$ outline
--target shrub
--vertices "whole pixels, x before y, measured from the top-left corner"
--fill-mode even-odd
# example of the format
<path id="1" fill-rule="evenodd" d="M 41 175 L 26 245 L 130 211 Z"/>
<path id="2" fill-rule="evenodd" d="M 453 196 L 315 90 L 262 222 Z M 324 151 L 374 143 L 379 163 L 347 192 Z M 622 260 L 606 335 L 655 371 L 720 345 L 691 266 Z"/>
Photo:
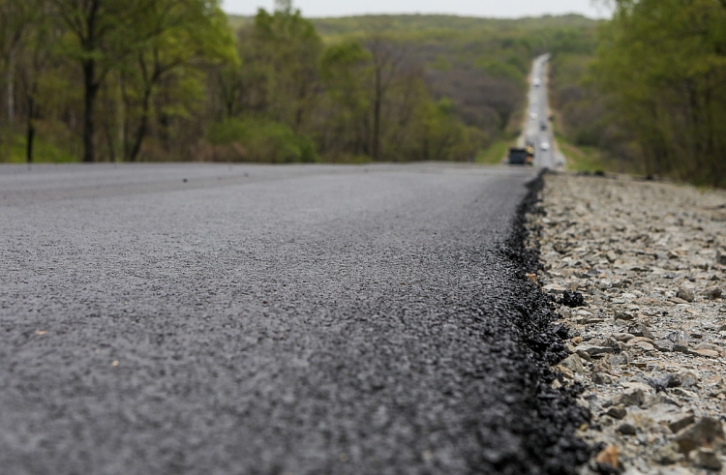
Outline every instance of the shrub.
<path id="1" fill-rule="evenodd" d="M 214 154 L 215 160 L 261 162 L 275 163 L 318 162 L 319 158 L 313 143 L 307 136 L 297 134 L 287 125 L 267 120 L 243 119 L 229 119 L 211 126 L 206 137 L 218 152 Z"/>

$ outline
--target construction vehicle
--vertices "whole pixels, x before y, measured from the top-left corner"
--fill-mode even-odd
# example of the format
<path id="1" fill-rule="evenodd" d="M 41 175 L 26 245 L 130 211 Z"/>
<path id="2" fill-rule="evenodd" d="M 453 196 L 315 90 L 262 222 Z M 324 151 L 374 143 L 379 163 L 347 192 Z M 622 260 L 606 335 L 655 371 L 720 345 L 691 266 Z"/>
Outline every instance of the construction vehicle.
<path id="1" fill-rule="evenodd" d="M 508 155 L 508 163 L 514 165 L 532 165 L 534 156 L 534 148 L 528 144 L 525 148 L 519 148 L 515 147 L 509 148 Z"/>

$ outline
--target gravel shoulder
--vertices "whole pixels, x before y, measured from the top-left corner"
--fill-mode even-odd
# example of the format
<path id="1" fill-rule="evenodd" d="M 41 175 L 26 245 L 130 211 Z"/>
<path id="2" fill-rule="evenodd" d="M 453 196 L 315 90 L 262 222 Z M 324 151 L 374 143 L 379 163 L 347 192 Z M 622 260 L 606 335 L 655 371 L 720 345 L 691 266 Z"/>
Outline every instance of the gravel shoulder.
<path id="1" fill-rule="evenodd" d="M 726 305 L 721 295 L 726 293 L 726 193 L 666 183 L 641 181 L 621 176 L 602 177 L 550 173 L 540 194 L 542 211 L 528 215 L 531 244 L 540 248 L 543 267 L 536 277 L 545 292 L 558 301 L 559 322 L 569 328 L 569 356 L 556 367 L 559 375 L 553 386 L 580 388 L 579 403 L 591 411 L 591 422 L 580 427 L 577 435 L 594 449 L 591 461 L 581 468 L 581 474 L 622 473 L 633 475 L 725 473 L 724 426 L 726 407 Z"/>

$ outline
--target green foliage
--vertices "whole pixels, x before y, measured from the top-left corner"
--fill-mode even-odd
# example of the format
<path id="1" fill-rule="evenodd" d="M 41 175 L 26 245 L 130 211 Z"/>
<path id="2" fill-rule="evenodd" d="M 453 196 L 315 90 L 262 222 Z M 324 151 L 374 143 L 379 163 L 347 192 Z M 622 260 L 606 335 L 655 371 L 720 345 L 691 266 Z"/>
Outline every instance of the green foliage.
<path id="1" fill-rule="evenodd" d="M 444 71 L 449 71 L 453 68 L 450 62 L 445 56 L 441 55 L 437 55 L 435 59 L 429 64 L 429 68 L 433 70 Z"/>
<path id="2" fill-rule="evenodd" d="M 355 155 L 380 153 L 372 138 L 376 127 L 374 73 L 375 55 L 371 46 L 383 42 L 388 53 L 397 56 L 396 79 L 383 100 L 383 126 L 395 139 L 382 138 L 383 155 L 393 160 L 429 156 L 412 140 L 432 140 L 440 134 L 449 137 L 459 126 L 468 131 L 462 137 L 477 136 L 475 142 L 484 147 L 516 126 L 512 122 L 525 103 L 525 82 L 534 56 L 540 52 L 593 50 L 592 33 L 597 22 L 579 16 L 549 17 L 515 20 L 484 19 L 437 15 L 389 15 L 309 20 L 324 37 L 327 47 L 321 58 L 320 80 L 325 92 L 318 102 L 312 117 L 315 130 L 307 129 L 316 140 L 324 156 L 332 158 L 337 152 Z M 451 113 L 444 118 L 434 113 L 434 103 L 442 98 L 451 102 Z M 417 93 L 416 81 L 424 85 L 424 93 Z M 460 159 L 468 159 L 467 153 L 455 152 Z M 232 18 L 238 24 L 244 25 L 247 19 Z M 430 130 L 432 135 L 421 137 L 421 130 Z M 407 131 L 395 131 L 404 126 Z M 435 156 L 450 156 L 436 152 Z"/>
<path id="3" fill-rule="evenodd" d="M 726 84 L 723 80 L 726 75 L 726 3 L 714 0 L 618 0 L 614 20 L 601 29 L 601 43 L 593 69 L 593 82 L 607 95 L 608 105 L 615 114 L 609 118 L 619 132 L 617 137 L 620 143 L 627 145 L 649 173 L 665 174 L 716 186 L 726 186 Z"/>
<path id="4" fill-rule="evenodd" d="M 550 49 L 579 52 L 577 42 L 596 23 L 577 16 L 514 20 L 494 20 L 445 16 L 375 16 L 337 19 L 305 19 L 289 0 L 276 0 L 274 11 L 259 10 L 255 17 L 229 18 L 219 9 L 219 0 L 0 0 L 0 23 L 6 34 L 0 36 L 0 81 L 7 77 L 14 92 L 4 102 L 18 117 L 13 125 L 0 114 L 0 128 L 17 135 L 24 126 L 23 137 L 37 137 L 36 159 L 47 159 L 46 144 L 88 160 L 242 160 L 280 163 L 317 160 L 319 153 L 325 160 L 355 162 L 370 160 L 469 160 L 491 144 L 510 137 L 526 98 L 525 80 L 534 54 Z M 15 37 L 15 62 L 10 61 L 8 38 Z"/>
<path id="5" fill-rule="evenodd" d="M 284 123 L 296 130 L 300 130 L 308 118 L 313 104 L 316 86 L 319 60 L 323 47 L 322 42 L 311 22 L 303 18 L 298 10 L 294 11 L 289 6 L 276 10 L 272 15 L 261 8 L 255 18 L 254 26 L 250 30 L 240 32 L 239 51 L 242 61 L 246 66 L 248 96 L 256 97 L 257 104 L 253 107 L 264 113 L 270 119 Z"/>
<path id="6" fill-rule="evenodd" d="M 478 152 L 475 159 L 476 163 L 489 164 L 500 164 L 507 154 L 509 147 L 513 146 L 513 141 L 510 140 L 500 139 L 490 145 L 487 149 L 483 149 Z"/>
<path id="7" fill-rule="evenodd" d="M 584 145 L 578 145 L 571 142 L 558 132 L 555 136 L 555 140 L 560 150 L 564 153 L 567 158 L 567 168 L 573 171 L 594 173 L 592 172 L 602 171 L 618 173 L 643 173 L 636 163 L 619 160 L 603 148 Z"/>
<path id="8" fill-rule="evenodd" d="M 242 161 L 281 163 L 290 163 L 299 162 L 310 163 L 319 161 L 314 145 L 307 136 L 297 134 L 289 127 L 283 124 L 267 120 L 237 119 L 229 119 L 213 125 L 208 132 L 207 138 L 211 144 L 221 146 L 237 146 L 231 148 L 232 152 L 228 159 Z"/>
<path id="9" fill-rule="evenodd" d="M 323 124 L 324 134 L 319 134 L 321 144 L 329 155 L 340 154 L 359 156 L 367 152 L 369 144 L 369 118 L 372 97 L 370 87 L 372 83 L 372 55 L 357 41 L 351 39 L 327 46 L 320 61 L 320 79 L 326 91 L 321 106 L 327 110 L 319 119 Z"/>
<path id="10" fill-rule="evenodd" d="M 479 148 L 483 145 L 484 139 L 483 134 L 476 129 L 467 127 L 457 119 L 454 112 L 455 106 L 451 100 L 444 98 L 437 102 L 423 102 L 418 111 L 417 120 L 421 129 L 417 138 L 420 144 L 416 159 L 427 160 L 447 161 L 456 160 L 465 161 L 473 158 Z"/>
<path id="11" fill-rule="evenodd" d="M 435 30 L 479 34 L 483 32 L 490 34 L 504 31 L 523 30 L 533 31 L 540 30 L 548 30 L 560 28 L 593 28 L 597 22 L 580 15 L 547 16 L 515 19 L 504 19 L 465 17 L 450 15 L 364 15 L 351 17 L 333 18 L 318 18 L 312 20 L 320 33 L 325 36 L 336 36 L 353 35 L 365 32 L 404 34 L 415 32 Z"/>
<path id="12" fill-rule="evenodd" d="M 357 40 L 349 39 L 328 46 L 324 52 L 321 59 L 321 74 L 323 79 L 328 80 L 335 78 L 339 74 L 339 70 L 365 63 L 371 60 L 372 56 Z"/>
<path id="13" fill-rule="evenodd" d="M 375 36 L 361 39 L 362 43 L 350 39 L 328 46 L 321 60 L 321 77 L 327 92 L 325 105 L 328 109 L 325 120 L 327 134 L 320 138 L 326 157 L 340 153 L 358 157 L 362 153 L 387 161 L 416 160 L 469 160 L 487 140 L 487 134 L 475 127 L 466 124 L 462 117 L 458 102 L 442 94 L 437 98 L 427 84 L 422 70 L 424 65 L 410 62 L 410 58 L 419 58 L 413 43 L 383 36 Z M 451 71 L 449 67 L 440 72 L 445 74 Z M 449 60 L 441 55 L 439 62 Z"/>
<path id="14" fill-rule="evenodd" d="M 506 63 L 500 60 L 491 58 L 484 56 L 477 60 L 473 65 L 477 68 L 485 71 L 495 78 L 499 78 L 517 82 L 521 82 L 523 78 L 523 73 L 513 63 Z"/>
<path id="15" fill-rule="evenodd" d="M 560 132 L 576 145 L 599 147 L 607 149 L 609 145 L 605 136 L 605 130 L 608 124 L 606 109 L 602 96 L 587 82 L 589 70 L 593 60 L 592 56 L 575 53 L 561 53 L 552 58 L 551 64 L 550 81 L 552 101 L 558 114 Z"/>
<path id="16" fill-rule="evenodd" d="M 41 163 L 71 163 L 78 162 L 78 156 L 73 153 L 73 145 L 79 145 L 74 143 L 73 139 L 65 134 L 58 130 L 48 130 L 48 127 L 53 127 L 49 124 L 39 124 L 39 128 L 43 130 L 42 138 L 35 141 L 34 148 L 34 162 Z M 0 146 L 0 163 L 26 163 L 26 155 L 27 139 L 25 134 L 10 133 L 3 137 Z"/>
<path id="17" fill-rule="evenodd" d="M 157 135 L 167 150 L 173 148 L 173 142 L 168 140 L 181 120 L 190 120 L 202 109 L 206 94 L 206 75 L 201 68 L 218 63 L 225 63 L 235 68 L 239 63 L 233 36 L 226 26 L 226 17 L 215 2 L 210 3 L 199 0 L 191 0 L 181 4 L 172 0 L 155 0 L 161 2 L 160 8 L 153 10 L 154 19 L 146 19 L 157 25 L 158 33 L 147 40 L 141 50 L 137 54 L 128 57 L 116 67 L 123 100 L 123 127 L 129 132 L 124 135 L 122 147 L 124 160 L 135 161 L 141 154 L 143 144 L 151 130 L 158 129 Z M 161 92 L 158 87 L 163 84 L 163 103 L 153 107 Z M 162 119 L 158 122 L 152 121 L 154 117 Z"/>
<path id="18" fill-rule="evenodd" d="M 550 53 L 556 55 L 562 54 L 581 55 L 591 55 L 595 53 L 598 45 L 595 28 L 585 28 L 569 29 L 561 28 L 553 31 L 549 40 L 550 46 Z"/>

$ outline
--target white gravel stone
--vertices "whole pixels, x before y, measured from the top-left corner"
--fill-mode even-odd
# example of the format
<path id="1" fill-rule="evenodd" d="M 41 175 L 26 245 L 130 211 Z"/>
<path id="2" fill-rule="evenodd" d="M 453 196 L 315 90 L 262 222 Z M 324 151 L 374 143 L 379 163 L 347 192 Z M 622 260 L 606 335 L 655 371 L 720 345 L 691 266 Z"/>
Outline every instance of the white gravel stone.
<path id="1" fill-rule="evenodd" d="M 576 290 L 584 295 L 585 307 L 556 309 L 573 336 L 567 345 L 573 354 L 555 368 L 564 374 L 564 384 L 582 384 L 585 388 L 578 402 L 592 411 L 594 421 L 577 434 L 590 444 L 616 445 L 623 473 L 649 475 L 726 473 L 723 432 L 726 410 L 726 284 L 726 192 L 700 190 L 694 187 L 658 182 L 645 182 L 622 176 L 601 178 L 567 174 L 547 175 L 541 197 L 544 214 L 533 214 L 528 217 L 533 246 L 539 246 L 544 269 L 536 278 L 544 291 L 560 298 L 564 290 Z M 582 468 L 582 474 L 595 474 L 592 462 Z"/>

